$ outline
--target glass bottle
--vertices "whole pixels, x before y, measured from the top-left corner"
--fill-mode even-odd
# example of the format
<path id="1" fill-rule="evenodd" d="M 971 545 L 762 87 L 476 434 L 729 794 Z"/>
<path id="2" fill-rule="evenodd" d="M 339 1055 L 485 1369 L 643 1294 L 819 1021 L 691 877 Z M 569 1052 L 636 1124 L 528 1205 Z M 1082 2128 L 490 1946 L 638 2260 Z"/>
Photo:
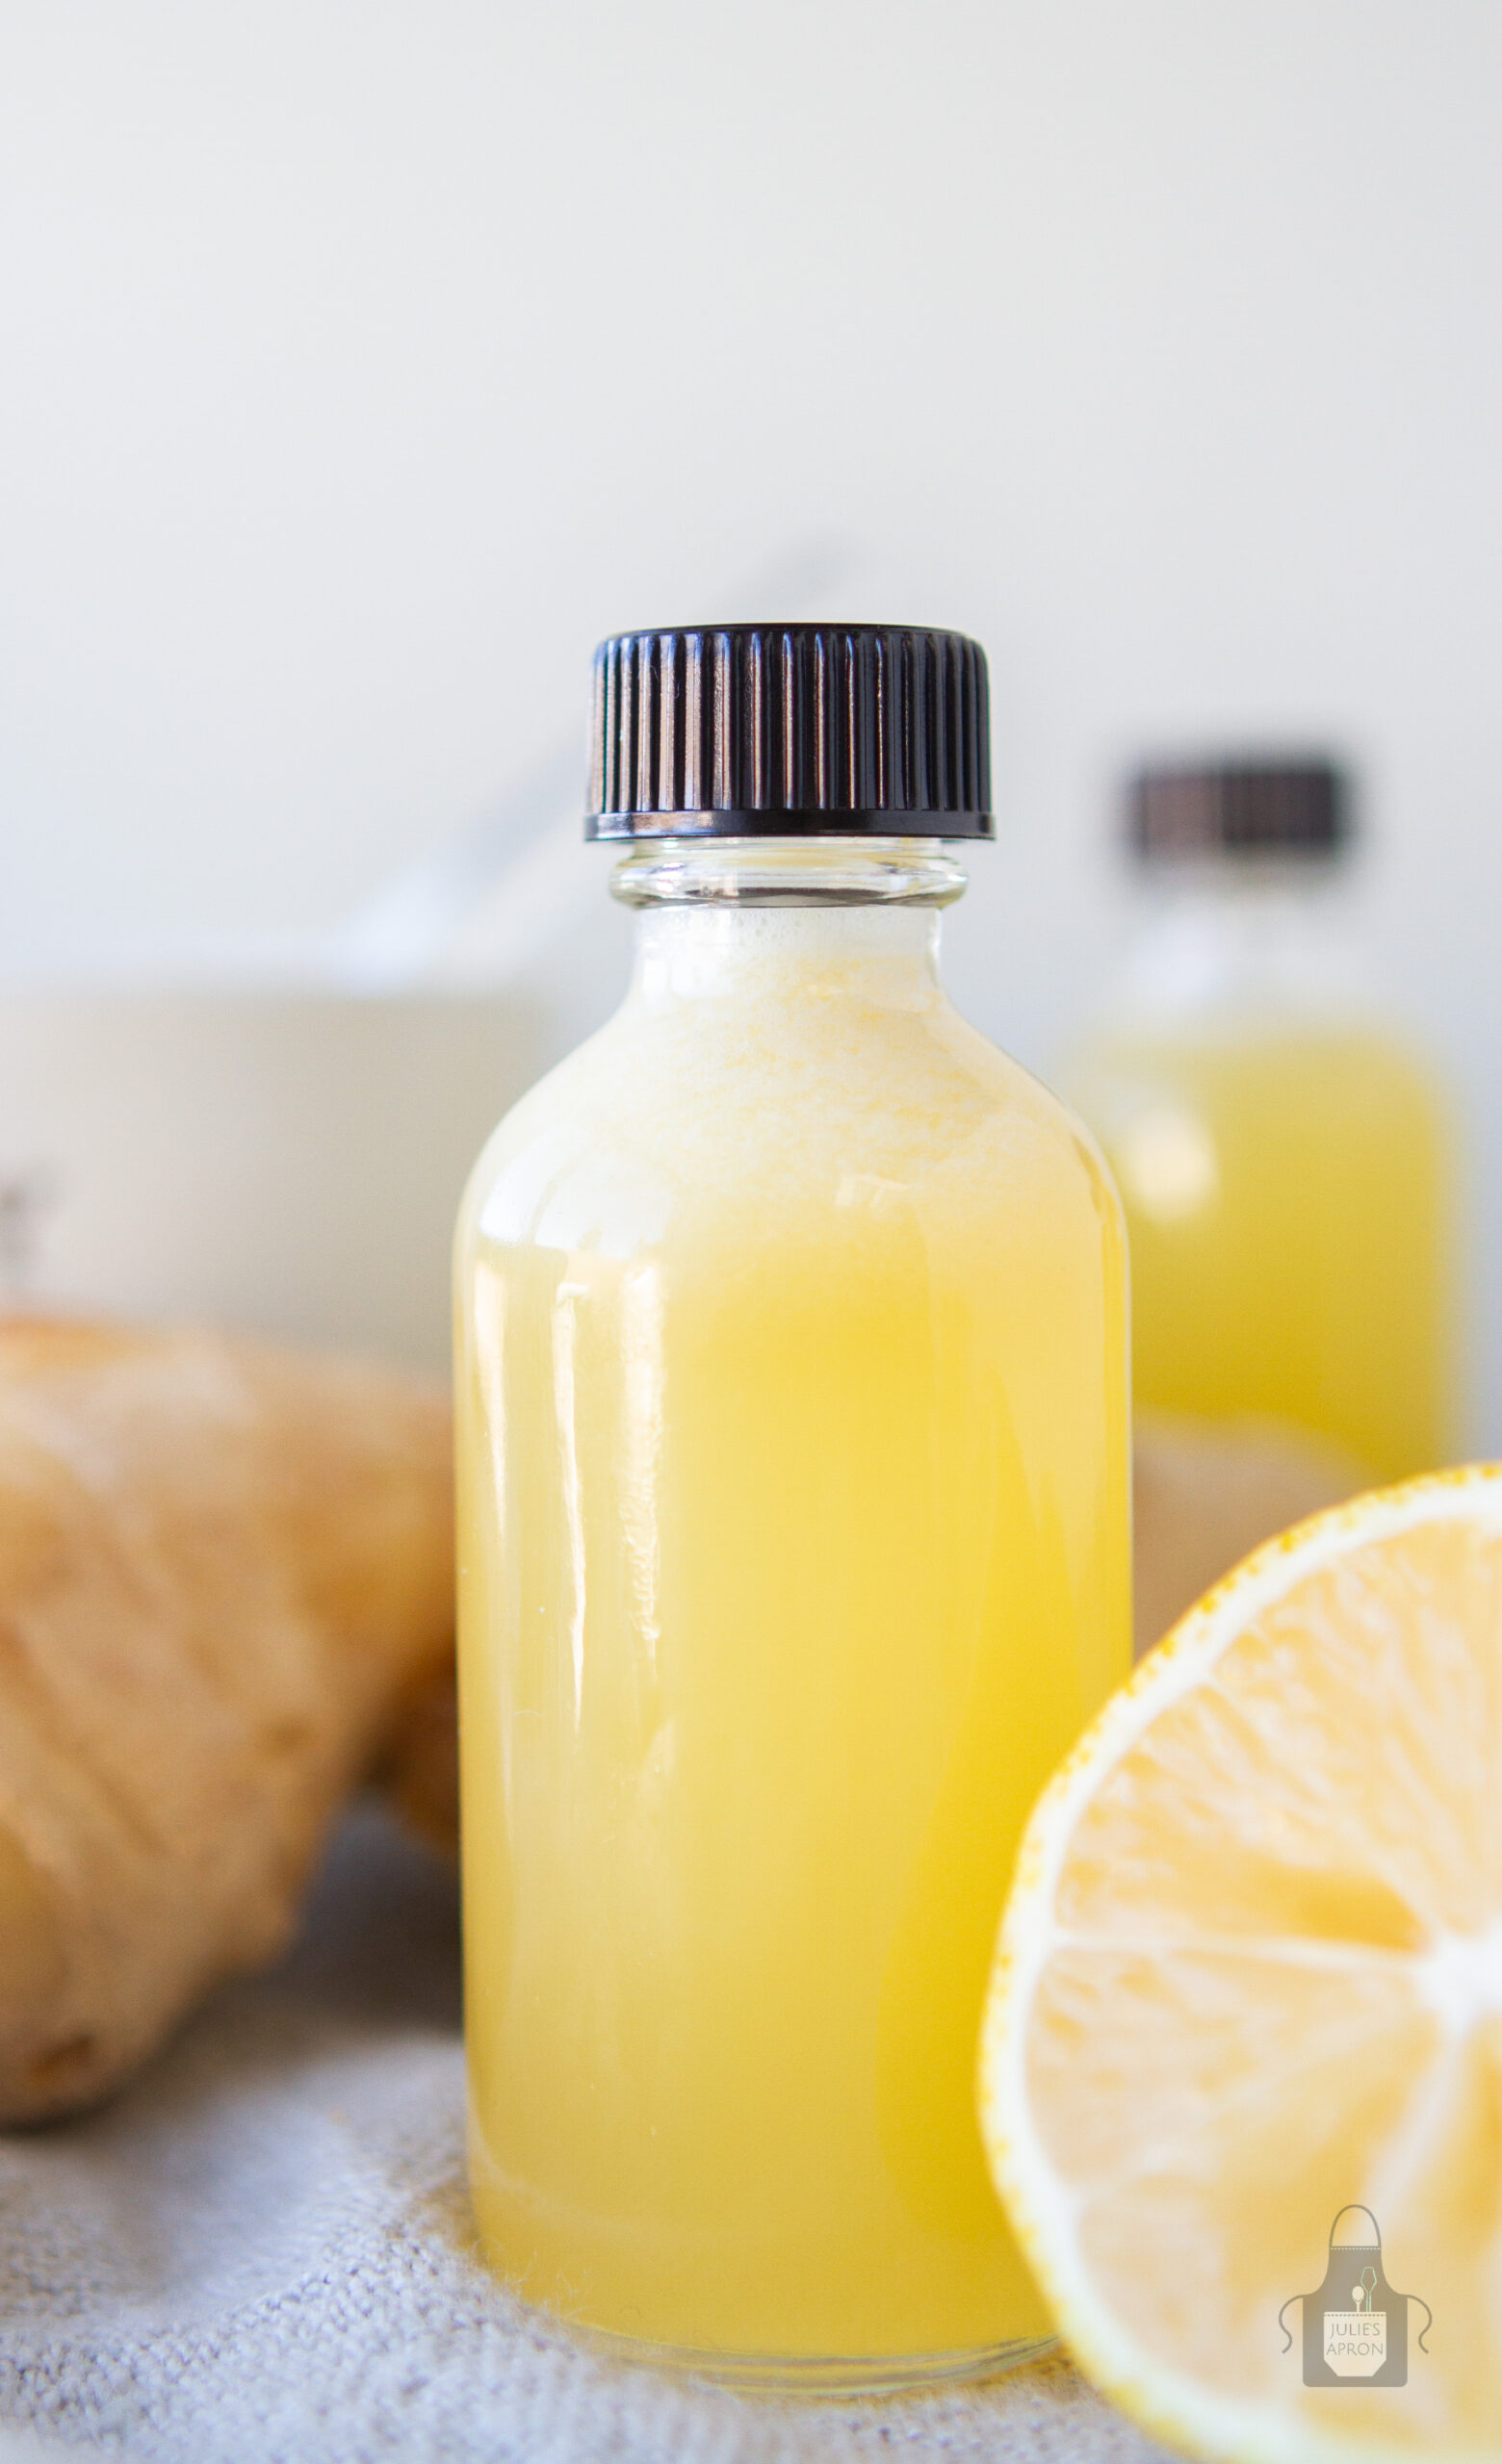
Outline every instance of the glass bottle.
<path id="1" fill-rule="evenodd" d="M 613 886 L 637 912 L 634 980 L 619 1014 L 507 1115 L 475 1169 L 457 1236 L 461 1717 L 472 2191 L 484 2249 L 516 2288 L 587 2328 L 731 2378 L 877 2388 L 1023 2357 L 1047 2340 L 1047 2318 L 988 2182 L 973 2110 L 976 2034 L 996 1929 L 1019 1832 L 1038 1786 L 1129 1662 L 1126 1283 L 1119 1207 L 1093 1145 L 1056 1100 L 956 1015 L 937 976 L 941 911 L 965 886 L 945 839 L 989 835 L 984 655 L 962 636 L 791 626 L 617 637 L 598 653 L 592 834 L 631 841 Z"/>
<path id="2" fill-rule="evenodd" d="M 1133 788 L 1131 834 L 1153 898 L 1113 998 L 1077 1052 L 1064 1081 L 1104 1145 L 1126 1206 L 1132 1264 L 1134 1395 L 1138 1405 L 1209 1420 L 1276 1423 L 1328 1443 L 1349 1464 L 1352 1481 L 1400 1477 L 1444 1462 L 1453 1444 L 1449 1156 L 1437 1089 L 1363 987 L 1338 913 L 1350 803 L 1341 775 L 1325 762 L 1234 764 L 1144 773 Z"/>

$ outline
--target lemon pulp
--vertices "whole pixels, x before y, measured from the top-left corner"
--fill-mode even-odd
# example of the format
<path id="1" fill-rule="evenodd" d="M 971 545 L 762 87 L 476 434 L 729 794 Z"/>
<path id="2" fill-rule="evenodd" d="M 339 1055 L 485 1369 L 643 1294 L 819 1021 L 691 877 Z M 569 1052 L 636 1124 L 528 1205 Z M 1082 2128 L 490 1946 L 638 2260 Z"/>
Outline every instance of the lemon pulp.
<path id="1" fill-rule="evenodd" d="M 1434 1477 L 1335 1508 L 1253 1557 L 1195 1609 L 1102 1714 L 1041 1801 L 1024 1840 L 995 1974 L 982 2066 L 982 2105 L 993 2163 L 1073 2348 L 1140 2421 L 1203 2455 L 1282 2464 L 1491 2456 L 1502 2440 L 1502 2343 L 1495 2294 L 1502 2253 L 1502 1472 L 1484 1468 Z M 1405 2322 L 1407 2381 L 1362 2387 L 1304 2382 L 1297 2301 L 1315 2299 L 1336 2219 L 1356 2201 L 1377 2221 L 1387 2277 L 1420 2302 Z M 1291 2350 L 1278 2327 L 1292 2302 Z M 1436 2332 L 1419 2349 L 1426 2306 Z"/>

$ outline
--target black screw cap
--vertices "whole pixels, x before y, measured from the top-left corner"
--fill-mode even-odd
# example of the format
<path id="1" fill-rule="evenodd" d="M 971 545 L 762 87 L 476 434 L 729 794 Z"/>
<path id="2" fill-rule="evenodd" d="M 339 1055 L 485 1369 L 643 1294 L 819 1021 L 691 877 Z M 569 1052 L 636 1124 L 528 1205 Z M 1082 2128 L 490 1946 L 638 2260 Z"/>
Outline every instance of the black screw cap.
<path id="1" fill-rule="evenodd" d="M 933 838 L 990 837 L 989 690 L 985 653 L 964 634 L 923 629 L 819 624 L 766 624 L 631 632 L 608 638 L 596 651 L 587 836 L 599 839 L 713 836 L 868 835 Z"/>
<path id="2" fill-rule="evenodd" d="M 1351 834 L 1349 783 L 1343 772 L 1327 759 L 1273 760 L 1262 759 L 1179 767 L 1155 767 L 1135 777 L 1130 788 L 1129 835 L 1138 855 L 1154 863 L 1209 855 L 1330 857 L 1345 845 Z"/>

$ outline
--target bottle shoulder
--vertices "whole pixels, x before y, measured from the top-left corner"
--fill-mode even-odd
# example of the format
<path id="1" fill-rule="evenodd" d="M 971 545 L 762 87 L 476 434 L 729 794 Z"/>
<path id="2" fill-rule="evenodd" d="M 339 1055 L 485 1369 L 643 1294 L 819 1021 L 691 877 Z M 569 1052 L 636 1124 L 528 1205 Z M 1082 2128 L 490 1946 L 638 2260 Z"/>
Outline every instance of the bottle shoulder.
<path id="1" fill-rule="evenodd" d="M 830 1210 L 921 1208 L 962 1218 L 1028 1206 L 1110 1214 L 1116 1198 L 1093 1138 L 1063 1101 L 943 1001 L 862 1014 L 849 1003 L 792 1009 L 695 1006 L 659 1016 L 626 1010 L 531 1089 L 503 1120 L 476 1166 L 461 1216 L 460 1243 L 596 1245 L 622 1256 L 676 1236 L 700 1238 L 729 1218 L 771 1231 Z"/>

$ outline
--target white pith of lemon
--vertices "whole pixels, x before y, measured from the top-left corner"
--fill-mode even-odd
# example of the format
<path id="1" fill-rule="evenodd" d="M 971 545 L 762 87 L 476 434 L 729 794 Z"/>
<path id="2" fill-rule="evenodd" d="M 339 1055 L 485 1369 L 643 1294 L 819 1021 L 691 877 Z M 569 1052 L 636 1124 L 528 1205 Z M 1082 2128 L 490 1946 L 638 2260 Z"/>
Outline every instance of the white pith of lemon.
<path id="1" fill-rule="evenodd" d="M 1264 2464 L 1495 2457 L 1502 2449 L 1502 1466 L 1439 1475 L 1334 1508 L 1261 1550 L 1206 1596 L 1113 1698 L 1043 1795 L 1023 1838 L 998 1947 L 980 2050 L 981 2117 L 994 2174 L 1063 2334 L 1089 2374 L 1145 2426 L 1201 2455 Z M 1407 2386 L 1304 2387 L 1298 2328 L 1285 2353 L 1277 2312 L 1320 2284 L 1334 2214 L 1356 2200 L 1378 2215 L 1388 2279 L 1434 2308 L 1427 2352 L 1411 2337 Z"/>

